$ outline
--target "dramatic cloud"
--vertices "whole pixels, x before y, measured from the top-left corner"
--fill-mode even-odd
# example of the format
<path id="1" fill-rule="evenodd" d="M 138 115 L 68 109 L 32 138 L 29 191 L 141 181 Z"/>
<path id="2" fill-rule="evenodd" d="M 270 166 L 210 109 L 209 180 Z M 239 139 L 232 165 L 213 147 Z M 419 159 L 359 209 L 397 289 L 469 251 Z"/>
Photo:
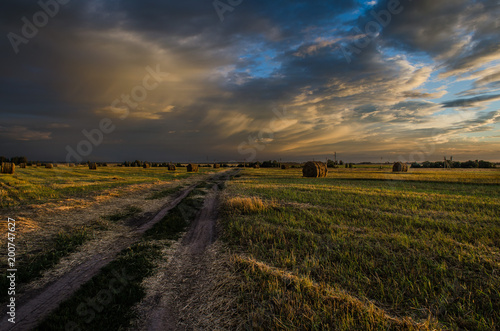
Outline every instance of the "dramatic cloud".
<path id="1" fill-rule="evenodd" d="M 474 97 L 474 98 L 463 99 L 459 99 L 448 101 L 443 103 L 443 107 L 473 107 L 477 106 L 482 103 L 494 101 L 500 99 L 500 94 L 496 94 L 498 95 L 491 95 Z"/>
<path id="2" fill-rule="evenodd" d="M 245 1 L 228 11 L 218 12 L 211 1 L 179 1 L 93 0 L 49 7 L 27 0 L 7 0 L 0 15 L 0 25 L 5 37 L 0 45 L 2 73 L 0 77 L 0 155 L 25 154 L 32 159 L 65 160 L 68 146 L 74 149 L 86 137 L 83 132 L 99 129 L 102 119 L 108 119 L 113 127 L 85 159 L 118 161 L 128 159 L 203 161 L 209 159 L 229 160 L 283 158 L 300 160 L 338 152 L 353 160 L 378 160 L 382 157 L 393 159 L 418 152 L 422 144 L 434 144 L 429 159 L 459 145 L 464 157 L 495 159 L 498 148 L 500 89 L 499 5 L 496 0 L 470 1 L 401 0 L 395 11 L 394 0 L 370 1 Z M 36 20 L 43 8 L 54 11 L 43 24 Z M 58 4 L 55 0 L 41 0 L 42 4 Z"/>

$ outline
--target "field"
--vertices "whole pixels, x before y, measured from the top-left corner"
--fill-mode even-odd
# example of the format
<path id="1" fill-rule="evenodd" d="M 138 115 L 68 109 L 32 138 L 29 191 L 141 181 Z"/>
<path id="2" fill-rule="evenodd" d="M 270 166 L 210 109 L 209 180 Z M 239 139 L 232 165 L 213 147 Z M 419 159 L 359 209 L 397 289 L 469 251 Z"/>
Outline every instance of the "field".
<path id="1" fill-rule="evenodd" d="M 187 173 L 184 167 L 172 173 L 163 168 L 134 168 L 102 167 L 95 171 L 61 166 L 53 169 L 37 168 L 19 169 L 15 175 L 0 175 L 2 218 L 16 218 L 19 295 L 44 292 L 68 280 L 81 279 L 81 288 L 68 295 L 63 306 L 57 301 L 47 303 L 47 314 L 36 321 L 41 330 L 63 329 L 76 320 L 83 329 L 145 329 L 152 326 L 172 327 L 203 329 L 324 329 L 359 330 L 466 329 L 491 330 L 500 328 L 500 173 L 498 169 L 476 170 L 411 169 L 409 173 L 393 174 L 389 168 L 367 167 L 331 169 L 327 178 L 302 178 L 301 169 L 220 169 L 200 168 L 200 173 Z M 97 297 L 118 269 L 135 276 L 126 292 L 120 292 L 89 322 L 78 314 L 81 303 Z M 78 268 L 90 264 L 86 277 Z M 2 288 L 8 287 L 2 276 Z M 168 311 L 160 310 L 170 306 L 175 307 Z"/>
<path id="2" fill-rule="evenodd" d="M 124 220 L 147 218 L 161 207 L 169 196 L 194 182 L 204 180 L 209 173 L 215 173 L 219 169 L 201 168 L 198 173 L 188 173 L 185 167 L 178 167 L 176 171 L 169 171 L 165 168 L 152 168 L 148 169 L 138 168 L 100 167 L 96 170 L 89 170 L 87 166 L 72 167 L 60 166 L 52 169 L 29 167 L 25 169 L 18 169 L 14 175 L 0 175 L 0 206 L 5 230 L 7 217 L 16 218 L 16 239 L 17 247 L 16 262 L 23 272 L 19 274 L 18 285 L 25 284 L 40 277 L 42 273 L 59 263 L 60 259 L 76 251 L 85 243 L 97 238 L 102 238 L 111 234 L 117 235 L 128 230 L 122 224 Z M 6 249 L 0 253 L 1 259 L 6 260 Z M 7 294 L 2 292 L 0 298 L 4 298 Z M 2 276 L 2 285 L 7 280 Z"/>
<path id="3" fill-rule="evenodd" d="M 255 326 L 263 325 L 265 329 L 321 329 L 325 328 L 354 329 L 388 329 L 436 328 L 492 330 L 500 328 L 500 174 L 499 170 L 475 171 L 413 170 L 406 174 L 392 174 L 386 169 L 331 169 L 328 178 L 303 179 L 299 170 L 248 170 L 227 186 L 223 220 L 224 230 L 223 238 L 236 253 L 234 259 L 246 281 L 240 292 L 247 299 L 240 303 L 247 313 L 246 320 Z"/>

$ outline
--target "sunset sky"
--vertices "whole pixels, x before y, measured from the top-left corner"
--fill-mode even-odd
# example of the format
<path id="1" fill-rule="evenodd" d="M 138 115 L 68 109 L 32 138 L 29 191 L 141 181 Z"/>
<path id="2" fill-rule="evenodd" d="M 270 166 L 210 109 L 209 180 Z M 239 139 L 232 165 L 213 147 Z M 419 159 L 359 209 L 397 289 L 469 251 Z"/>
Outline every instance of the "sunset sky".
<path id="1" fill-rule="evenodd" d="M 2 3 L 0 24 L 3 32 L 1 45 L 0 156 L 26 155 L 30 160 L 65 161 L 69 149 L 84 151 L 81 159 L 96 161 L 119 161 L 139 159 L 153 161 L 260 160 L 277 159 L 301 161 L 329 157 L 336 151 L 339 158 L 349 162 L 370 161 L 410 161 L 441 160 L 446 155 L 458 160 L 481 159 L 500 162 L 500 6 L 497 1 L 450 0 L 350 1 L 287 1 L 225 0 L 141 1 L 113 0 L 65 1 L 45 0 L 47 15 L 36 1 L 7 0 Z M 27 22 L 35 27 L 37 33 L 24 26 Z M 92 139 L 85 136 L 83 130 L 94 133 Z"/>

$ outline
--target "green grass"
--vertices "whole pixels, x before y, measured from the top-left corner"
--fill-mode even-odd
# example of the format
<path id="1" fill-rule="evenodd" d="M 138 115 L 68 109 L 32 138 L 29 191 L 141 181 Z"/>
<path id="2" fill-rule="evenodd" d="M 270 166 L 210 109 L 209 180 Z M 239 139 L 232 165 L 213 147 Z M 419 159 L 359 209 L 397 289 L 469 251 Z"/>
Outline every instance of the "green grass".
<path id="1" fill-rule="evenodd" d="M 118 258 L 102 269 L 100 273 L 85 284 L 70 298 L 37 327 L 37 330 L 66 330 L 71 328 L 81 330 L 117 330 L 126 326 L 135 315 L 130 308 L 145 296 L 145 291 L 141 284 L 142 280 L 152 274 L 156 264 L 156 260 L 161 254 L 161 250 L 165 245 L 141 242 L 123 251 Z"/>
<path id="2" fill-rule="evenodd" d="M 80 288 L 70 299 L 65 302 L 36 328 L 40 330 L 65 330 L 71 326 L 83 330 L 119 330 L 128 327 L 131 320 L 137 317 L 131 308 L 143 299 L 146 293 L 142 283 L 143 279 L 151 275 L 160 262 L 161 252 L 164 248 L 169 246 L 172 240 L 176 240 L 181 236 L 202 206 L 207 184 L 203 182 L 191 192 L 180 204 L 173 209 L 159 222 L 146 232 L 140 243 L 122 251 L 118 258 L 101 270 L 101 272 Z M 117 293 L 108 292 L 110 281 L 116 277 L 116 273 L 128 275 L 129 279 L 122 290 Z M 88 303 L 101 300 L 94 309 Z"/>
<path id="3" fill-rule="evenodd" d="M 301 280 L 312 280 L 321 292 L 329 287 L 346 293 L 367 305 L 373 303 L 388 314 L 405 321 L 411 319 L 423 323 L 419 328 L 426 328 L 431 325 L 448 328 L 490 330 L 500 327 L 500 212 L 498 170 L 480 171 L 450 171 L 440 170 L 411 172 L 407 174 L 393 174 L 385 170 L 361 169 L 334 170 L 324 179 L 301 178 L 300 171 L 294 170 L 248 170 L 228 185 L 228 201 L 223 207 L 223 239 L 235 250 L 270 267 L 289 272 Z M 318 328 L 331 322 L 343 329 L 365 329 L 366 325 L 350 325 L 354 313 L 325 312 L 325 307 L 311 300 L 309 295 L 299 287 L 291 287 L 288 291 L 276 288 L 275 281 L 263 268 L 251 273 L 245 271 L 248 281 L 256 286 L 242 290 L 242 295 L 253 303 L 248 309 L 260 312 L 252 315 L 250 320 L 263 320 L 267 328 Z M 312 302 L 308 309 L 314 324 L 303 318 L 290 322 L 290 314 L 300 315 L 305 311 L 301 304 L 293 304 L 282 298 L 290 296 L 298 302 Z M 392 323 L 381 315 L 371 314 L 372 329 L 384 329 Z M 258 208 L 244 208 L 240 201 L 251 201 L 245 198 L 261 199 L 263 205 Z M 354 305 L 356 314 L 365 314 L 366 310 Z"/>
<path id="4" fill-rule="evenodd" d="M 15 175 L 5 174 L 0 175 L 0 208 L 20 206 L 36 203 L 42 203 L 50 201 L 70 198 L 85 197 L 101 193 L 106 190 L 138 184 L 154 183 L 160 181 L 168 181 L 177 180 L 193 176 L 199 176 L 210 172 L 223 171 L 219 169 L 201 168 L 199 173 L 187 173 L 185 168 L 179 168 L 175 171 L 169 171 L 165 168 L 151 168 L 147 169 L 139 168 L 109 167 L 101 167 L 94 171 L 90 171 L 87 167 L 71 167 L 62 166 L 51 169 L 29 167 L 24 169 L 16 169 Z"/>
<path id="5" fill-rule="evenodd" d="M 184 186 L 176 186 L 178 187 L 168 188 L 164 190 L 154 192 L 149 196 L 145 199 L 148 200 L 154 200 L 161 199 L 174 194 L 180 191 L 183 187 Z"/>
<path id="6" fill-rule="evenodd" d="M 142 209 L 138 207 L 134 206 L 129 206 L 122 212 L 121 212 L 109 215 L 102 217 L 106 220 L 112 221 L 113 222 L 117 222 L 137 215 L 141 213 Z"/>
<path id="7" fill-rule="evenodd" d="M 77 250 L 85 242 L 92 238 L 94 227 L 85 226 L 74 229 L 69 232 L 59 232 L 56 236 L 44 251 L 27 258 L 21 263 L 18 262 L 18 269 L 21 271 L 17 273 L 17 286 L 28 283 L 38 278 L 42 275 L 42 272 L 53 267 L 64 257 Z M 3 273 L 0 278 L 0 288 L 7 288 L 8 280 Z M 8 298 L 6 291 L 0 297 L 0 302 L 5 302 Z"/>

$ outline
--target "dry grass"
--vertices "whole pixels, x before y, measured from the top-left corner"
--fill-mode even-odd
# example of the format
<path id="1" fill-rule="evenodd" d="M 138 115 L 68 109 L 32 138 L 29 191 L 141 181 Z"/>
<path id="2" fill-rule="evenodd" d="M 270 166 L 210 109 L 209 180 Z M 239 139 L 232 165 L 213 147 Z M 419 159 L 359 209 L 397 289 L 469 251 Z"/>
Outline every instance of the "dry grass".
<path id="1" fill-rule="evenodd" d="M 303 178 L 298 168 L 285 172 L 275 169 L 263 169 L 259 171 L 244 171 L 241 176 L 228 184 L 224 194 L 228 200 L 221 211 L 222 237 L 231 249 L 243 255 L 238 261 L 244 277 L 241 289 L 243 311 L 252 312 L 244 316 L 248 328 L 287 329 L 427 329 L 431 324 L 435 328 L 489 330 L 498 328 L 500 246 L 498 220 L 499 169 L 466 171 L 460 170 L 411 170 L 407 173 L 394 174 L 388 169 L 333 169 L 325 179 Z M 271 210 L 261 210 L 260 203 L 253 207 L 255 201 L 279 201 Z M 376 309 L 369 308 L 372 302 Z"/>
<path id="2" fill-rule="evenodd" d="M 264 263 L 242 255 L 233 255 L 231 261 L 239 273 L 243 275 L 240 285 L 241 291 L 245 293 L 247 300 L 240 303 L 240 323 L 237 329 L 280 330 L 322 330 L 326 329 L 351 330 L 374 330 L 378 329 L 393 330 L 433 330 L 438 324 L 432 319 L 418 323 L 407 317 L 402 318 L 391 315 L 372 302 L 361 300 L 339 288 L 334 288 L 323 283 L 318 283 L 306 276 L 298 276 L 291 272 L 270 266 Z"/>
<path id="3" fill-rule="evenodd" d="M 235 198 L 230 198 L 225 201 L 226 207 L 232 210 L 236 210 L 246 214 L 259 212 L 267 210 L 271 208 L 275 205 L 273 202 L 265 202 L 261 199 L 257 197 L 233 197 Z"/>

